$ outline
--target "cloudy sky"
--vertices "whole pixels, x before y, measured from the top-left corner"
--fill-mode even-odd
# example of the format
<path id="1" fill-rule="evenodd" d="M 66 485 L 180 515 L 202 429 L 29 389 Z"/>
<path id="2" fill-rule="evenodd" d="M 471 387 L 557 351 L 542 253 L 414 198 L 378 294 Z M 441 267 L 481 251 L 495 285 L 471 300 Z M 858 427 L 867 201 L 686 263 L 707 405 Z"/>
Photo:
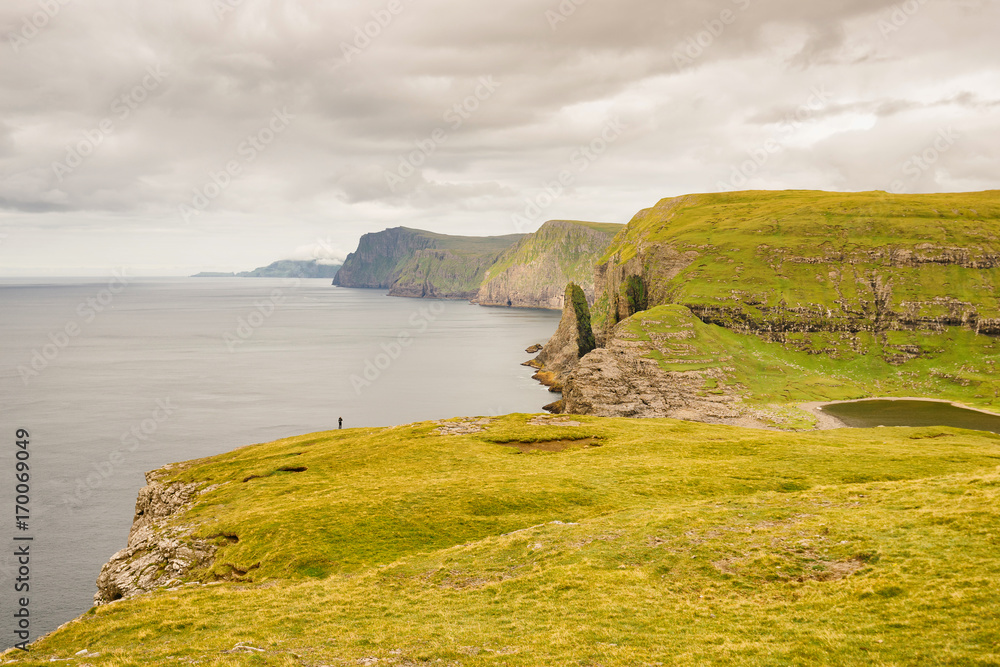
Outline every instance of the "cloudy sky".
<path id="1" fill-rule="evenodd" d="M 496 235 L 532 231 L 549 218 L 622 222 L 663 197 L 718 190 L 795 188 L 921 192 L 996 189 L 1000 172 L 1000 0 L 679 0 L 506 0 L 494 3 L 443 0 L 2 0 L 0 21 L 0 275 L 103 275 L 123 266 L 136 275 L 184 275 L 203 270 L 246 270 L 283 258 L 343 259 L 363 233 L 401 225 L 455 234 Z"/>

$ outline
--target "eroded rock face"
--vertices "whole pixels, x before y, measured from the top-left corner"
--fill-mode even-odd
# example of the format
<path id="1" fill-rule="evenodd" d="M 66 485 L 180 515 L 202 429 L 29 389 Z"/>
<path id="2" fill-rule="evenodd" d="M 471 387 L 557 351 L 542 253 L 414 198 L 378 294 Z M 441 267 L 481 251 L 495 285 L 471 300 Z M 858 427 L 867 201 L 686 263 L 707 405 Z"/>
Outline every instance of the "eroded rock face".
<path id="1" fill-rule="evenodd" d="M 536 358 L 537 365 L 545 371 L 553 373 L 559 381 L 571 372 L 577 365 L 583 356 L 594 349 L 595 343 L 590 321 L 590 313 L 585 294 L 579 286 L 571 283 L 565 288 L 563 314 L 556 332 Z"/>
<path id="2" fill-rule="evenodd" d="M 665 372 L 654 359 L 645 357 L 652 351 L 646 343 L 617 337 L 620 330 L 616 329 L 610 337 L 607 347 L 594 350 L 583 358 L 565 381 L 563 389 L 564 412 L 568 414 L 582 414 L 606 417 L 672 418 L 715 423 L 741 424 L 753 415 L 742 405 L 739 395 L 731 389 L 709 394 L 703 391 L 708 378 L 716 379 L 718 386 L 725 386 L 726 374 L 724 368 L 714 368 L 702 371 Z"/>
<path id="3" fill-rule="evenodd" d="M 202 567 L 211 562 L 217 547 L 206 542 L 192 539 L 183 528 L 171 527 L 168 522 L 172 516 L 190 506 L 198 495 L 198 484 L 165 484 L 155 480 L 155 473 L 147 473 L 147 485 L 139 492 L 127 546 L 118 552 L 104 565 L 97 581 L 98 591 L 94 598 L 95 605 L 106 604 L 119 599 L 134 597 L 179 579 L 194 568 Z"/>

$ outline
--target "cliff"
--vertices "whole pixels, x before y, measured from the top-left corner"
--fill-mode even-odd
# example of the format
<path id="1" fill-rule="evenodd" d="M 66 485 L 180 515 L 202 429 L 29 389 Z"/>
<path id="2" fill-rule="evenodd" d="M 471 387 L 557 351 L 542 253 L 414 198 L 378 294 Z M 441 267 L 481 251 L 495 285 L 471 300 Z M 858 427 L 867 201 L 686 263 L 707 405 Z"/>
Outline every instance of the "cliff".
<path id="1" fill-rule="evenodd" d="M 787 343 L 797 334 L 806 334 L 798 346 L 820 352 L 831 346 L 828 334 L 914 330 L 937 331 L 946 326 L 963 326 L 982 333 L 1000 333 L 1000 194 L 996 192 L 929 195 L 891 195 L 883 192 L 841 193 L 790 191 L 694 195 L 666 200 L 637 214 L 600 260 L 596 270 L 595 328 L 601 340 L 617 322 L 650 306 L 671 303 L 687 306 L 704 321 Z"/>
<path id="2" fill-rule="evenodd" d="M 349 255 L 334 280 L 334 285 L 348 287 L 390 289 L 400 296 L 433 296 L 441 298 L 467 298 L 476 293 L 486 269 L 508 248 L 523 237 L 519 235 L 496 237 L 466 237 L 446 235 L 401 227 L 363 235 L 357 250 Z M 442 280 L 441 284 L 432 283 L 433 279 Z"/>
<path id="3" fill-rule="evenodd" d="M 588 302 L 593 303 L 595 297 L 594 280 L 594 264 L 605 252 L 615 235 L 623 229 L 625 225 L 556 220 L 547 222 L 535 233 L 519 241 L 502 255 L 486 274 L 478 293 L 477 302 L 482 305 L 552 309 L 561 310 L 564 304 L 564 286 L 571 282 L 580 286 Z"/>
<path id="4" fill-rule="evenodd" d="M 133 521 L 126 547 L 113 555 L 103 567 L 97 581 L 97 592 L 94 598 L 96 606 L 145 594 L 159 587 L 177 584 L 193 570 L 204 567 L 211 562 L 217 547 L 208 540 L 192 538 L 189 527 L 176 525 L 171 519 L 192 508 L 197 497 L 201 492 L 198 484 L 167 483 L 163 481 L 169 473 L 168 469 L 146 473 L 147 484 L 138 494 Z"/>
<path id="5" fill-rule="evenodd" d="M 994 368 L 999 360 L 995 336 L 1000 329 L 1000 192 L 923 195 L 801 192 L 794 191 L 694 195 L 666 200 L 638 214 L 608 249 L 595 270 L 596 299 L 593 316 L 596 339 L 605 350 L 582 362 L 575 378 L 566 380 L 566 410 L 597 414 L 623 414 L 638 391 L 622 368 L 646 369 L 648 378 L 655 375 L 650 359 L 671 379 L 652 382 L 655 398 L 633 411 L 643 416 L 668 416 L 699 398 L 698 380 L 678 397 L 679 372 L 694 372 L 723 385 L 747 405 L 773 410 L 799 401 L 884 395 L 909 395 L 948 398 L 990 408 L 1000 395 Z M 684 332 L 657 325 L 649 310 L 665 304 L 680 307 L 689 328 L 703 333 L 695 342 L 678 343 L 666 351 L 635 344 L 635 337 L 674 339 Z M 672 362 L 694 355 L 697 369 Z M 751 356 L 753 350 L 774 361 L 769 364 Z"/>
<path id="6" fill-rule="evenodd" d="M 399 276 L 392 284 L 389 291 L 389 296 L 419 298 L 443 298 L 474 299 L 487 270 L 499 258 L 499 253 L 494 252 L 470 251 L 443 249 L 423 249 L 415 252 L 412 257 L 401 266 Z"/>

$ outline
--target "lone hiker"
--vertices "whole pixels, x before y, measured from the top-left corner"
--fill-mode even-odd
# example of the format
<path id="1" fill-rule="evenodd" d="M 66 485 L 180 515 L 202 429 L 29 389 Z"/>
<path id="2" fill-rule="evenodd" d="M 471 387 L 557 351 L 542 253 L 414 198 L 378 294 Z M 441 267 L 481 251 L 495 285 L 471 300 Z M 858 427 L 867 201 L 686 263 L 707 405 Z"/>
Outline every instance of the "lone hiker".
<path id="1" fill-rule="evenodd" d="M 341 417 L 339 418 L 338 419 L 338 428 L 341 429 L 343 428 L 343 418 Z"/>

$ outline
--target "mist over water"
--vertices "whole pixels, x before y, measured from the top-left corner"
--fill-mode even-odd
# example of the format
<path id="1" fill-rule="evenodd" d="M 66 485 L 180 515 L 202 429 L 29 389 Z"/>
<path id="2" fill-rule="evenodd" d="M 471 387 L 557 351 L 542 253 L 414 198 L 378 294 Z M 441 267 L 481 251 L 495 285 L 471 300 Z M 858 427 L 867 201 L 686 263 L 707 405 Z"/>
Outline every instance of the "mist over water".
<path id="1" fill-rule="evenodd" d="M 26 429 L 31 434 L 32 640 L 89 609 L 100 568 L 114 552 L 125 547 L 138 489 L 144 484 L 144 472 L 172 462 L 213 455 L 245 445 L 335 428 L 341 416 L 346 428 L 390 425 L 450 417 L 536 412 L 556 398 L 531 379 L 532 370 L 521 366 L 527 345 L 546 341 L 558 325 L 558 312 L 483 308 L 468 303 L 387 298 L 382 291 L 334 288 L 328 280 L 194 279 L 131 280 L 126 284 L 89 280 L 2 280 L 0 286 L 0 498 L 0 541 L 9 546 L 13 535 L 15 430 Z M 14 645 L 12 549 L 4 547 L 0 565 L 0 636 L 4 647 Z"/>

